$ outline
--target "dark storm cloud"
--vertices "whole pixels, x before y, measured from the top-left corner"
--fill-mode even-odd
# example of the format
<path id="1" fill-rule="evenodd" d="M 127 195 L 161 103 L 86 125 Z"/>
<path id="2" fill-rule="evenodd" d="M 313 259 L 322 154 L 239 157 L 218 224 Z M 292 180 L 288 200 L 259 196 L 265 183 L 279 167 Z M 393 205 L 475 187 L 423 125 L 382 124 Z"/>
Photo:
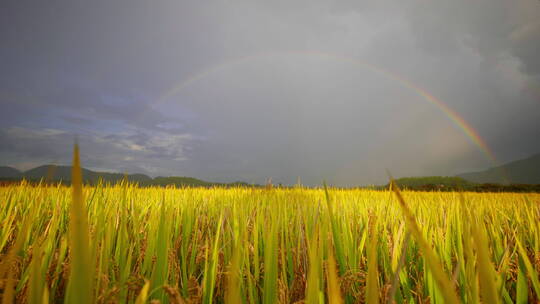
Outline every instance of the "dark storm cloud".
<path id="1" fill-rule="evenodd" d="M 91 125 L 97 121 L 113 121 L 120 124 L 150 130 L 168 131 L 162 126 L 168 124 L 176 127 L 176 131 L 180 130 L 181 125 L 176 118 L 169 116 L 157 111 L 143 101 L 141 96 L 112 96 L 102 92 L 95 88 L 81 87 L 70 79 L 66 78 L 61 86 L 37 89 L 33 92 L 31 91 L 22 96 L 0 96 L 2 103 L 8 110 L 0 115 L 5 120 L 13 119 L 13 114 L 24 115 L 25 119 L 32 121 L 36 126 L 41 122 L 45 127 L 50 126 L 51 121 L 64 121 L 69 124 L 85 127 Z M 57 74 L 52 77 L 62 77 Z"/>
<path id="2" fill-rule="evenodd" d="M 305 183 L 314 184 L 324 180 L 344 185 L 384 182 L 387 167 L 395 175 L 453 174 L 492 165 L 481 150 L 440 110 L 394 79 L 339 58 L 343 56 L 374 64 L 414 83 L 448 104 L 473 126 L 503 162 L 540 151 L 538 136 L 540 112 L 540 4 L 537 0 L 423 1 L 170 1 L 4 1 L 0 10 L 0 87 L 2 163 L 26 167 L 44 162 L 68 163 L 74 135 L 78 134 L 87 167 L 157 174 L 190 175 L 208 179 L 262 182 L 270 176 L 277 182 L 294 183 L 299 175 Z M 167 91 L 189 79 L 196 79 L 165 101 L 157 102 Z"/>
<path id="3" fill-rule="evenodd" d="M 534 0 L 514 1 L 495 0 L 471 1 L 459 0 L 457 1 L 422 1 L 411 7 L 411 22 L 412 28 L 421 46 L 429 50 L 439 53 L 444 50 L 436 48 L 442 46 L 445 50 L 463 47 L 468 47 L 476 51 L 491 63 L 495 63 L 503 57 L 509 55 L 515 56 L 520 61 L 522 69 L 527 73 L 533 75 L 540 73 L 540 61 L 536 55 L 540 52 L 540 28 L 539 9 L 540 3 Z"/>
<path id="4" fill-rule="evenodd" d="M 82 159 L 86 167 L 95 169 L 146 173 L 154 175 L 163 174 L 172 174 L 182 167 L 182 163 L 190 153 L 185 147 L 186 143 L 194 140 L 188 135 L 172 135 L 155 131 L 150 135 L 143 133 L 101 134 L 77 134 L 77 138 L 81 145 Z M 23 169 L 27 169 L 38 165 L 51 163 L 60 164 L 68 164 L 71 157 L 72 146 L 75 139 L 75 135 L 63 130 L 53 129 L 32 129 L 15 127 L 0 130 L 0 140 L 2 144 L 0 151 L 4 162 L 13 164 Z"/>

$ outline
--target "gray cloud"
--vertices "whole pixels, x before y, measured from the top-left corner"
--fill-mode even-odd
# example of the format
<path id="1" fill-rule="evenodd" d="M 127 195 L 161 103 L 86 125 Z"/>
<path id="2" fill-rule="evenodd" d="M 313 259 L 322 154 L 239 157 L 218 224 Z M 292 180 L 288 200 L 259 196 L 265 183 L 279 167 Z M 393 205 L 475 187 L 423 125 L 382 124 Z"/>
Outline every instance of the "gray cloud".
<path id="1" fill-rule="evenodd" d="M 173 174 L 181 170 L 184 162 L 190 153 L 188 147 L 193 139 L 189 134 L 171 135 L 166 133 L 154 132 L 150 135 L 145 133 L 99 134 L 84 134 L 75 136 L 66 131 L 55 129 L 32 129 L 16 127 L 0 130 L 0 140 L 3 144 L 0 153 L 3 157 L 3 161 L 7 162 L 24 170 L 38 165 L 50 163 L 63 164 L 68 164 L 71 157 L 72 147 L 76 137 L 81 147 L 81 156 L 84 167 L 102 170 L 112 170 L 120 172 L 139 172 L 153 175 L 166 174 Z"/>
<path id="2" fill-rule="evenodd" d="M 465 46 L 479 53 L 487 61 L 492 64 L 497 64 L 501 58 L 509 54 L 521 60 L 521 66 L 525 72 L 534 75 L 540 72 L 538 60 L 533 54 L 540 52 L 540 2 L 533 0 L 511 1 L 497 0 L 495 1 L 451 1 L 447 2 L 437 1 L 428 2 L 422 1 L 412 6 L 410 19 L 413 30 L 421 46 L 438 54 L 442 51 Z M 436 47 L 445 46 L 441 50 Z"/>
<path id="3" fill-rule="evenodd" d="M 540 117 L 540 23 L 540 4 L 537 0 L 425 1 L 303 1 L 113 1 L 56 1 L 39 4 L 22 1 L 8 1 L 0 12 L 0 96 L 1 156 L 4 163 L 22 166 L 46 161 L 69 162 L 73 134 L 79 135 L 88 166 L 162 174 L 190 175 L 213 180 L 245 180 L 259 183 L 272 176 L 277 182 L 294 183 L 299 175 L 309 185 L 323 180 L 344 185 L 385 182 L 387 167 L 397 176 L 408 175 L 453 174 L 492 165 L 481 150 L 442 111 L 395 78 L 400 77 L 429 92 L 460 114 L 484 139 L 502 162 L 539 152 L 538 134 Z M 395 74 L 389 77 L 339 57 L 366 62 Z M 168 90 L 190 79 L 194 80 L 163 102 L 157 102 Z"/>

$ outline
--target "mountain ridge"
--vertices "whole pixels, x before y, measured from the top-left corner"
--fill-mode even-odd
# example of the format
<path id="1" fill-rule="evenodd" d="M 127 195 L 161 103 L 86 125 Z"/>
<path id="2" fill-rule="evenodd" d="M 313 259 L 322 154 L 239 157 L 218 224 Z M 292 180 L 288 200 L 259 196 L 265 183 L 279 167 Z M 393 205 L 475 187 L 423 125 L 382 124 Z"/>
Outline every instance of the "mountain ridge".
<path id="1" fill-rule="evenodd" d="M 28 179 L 34 180 L 39 179 L 43 179 L 51 181 L 71 181 L 71 172 L 72 168 L 71 166 L 55 165 L 42 165 L 26 171 L 22 172 L 22 176 Z M 139 182 L 151 180 L 149 176 L 142 174 L 127 174 L 95 171 L 84 168 L 82 168 L 83 181 L 88 182 L 97 182 L 100 178 L 106 182 L 114 182 L 122 180 L 126 175 L 129 181 Z"/>
<path id="2" fill-rule="evenodd" d="M 191 177 L 179 176 L 170 176 L 168 177 L 160 176 L 153 178 L 147 175 L 138 173 L 134 174 L 124 174 L 120 173 L 95 171 L 84 168 L 82 168 L 83 181 L 86 183 L 95 184 L 101 180 L 106 183 L 117 183 L 127 178 L 128 181 L 137 183 L 142 186 L 166 186 L 170 185 L 181 186 L 196 186 L 201 187 L 222 186 L 251 185 L 240 181 L 229 183 L 219 183 L 206 181 Z M 69 183 L 71 179 L 71 173 L 72 167 L 63 165 L 50 165 L 43 165 L 24 171 L 20 171 L 14 168 L 7 166 L 0 166 L 0 179 L 7 180 L 15 180 L 26 179 L 32 181 L 58 182 Z"/>
<path id="3" fill-rule="evenodd" d="M 540 153 L 522 159 L 516 160 L 494 167 L 481 171 L 469 172 L 458 174 L 457 177 L 460 177 L 471 182 L 480 183 L 514 184 L 540 184 Z"/>
<path id="4" fill-rule="evenodd" d="M 467 172 L 455 175 L 455 177 L 463 179 L 468 182 L 480 184 L 540 184 L 540 152 L 523 159 L 516 160 L 494 167 L 481 171 Z M 95 184 L 100 180 L 105 182 L 114 183 L 121 181 L 125 178 L 129 181 L 138 183 L 143 186 L 150 186 L 154 185 L 159 186 L 173 185 L 182 186 L 199 186 L 203 187 L 218 186 L 245 185 L 251 185 L 240 181 L 229 183 L 210 182 L 191 177 L 181 176 L 160 176 L 153 178 L 147 175 L 138 173 L 134 174 L 124 174 L 120 173 L 95 171 L 84 168 L 82 168 L 84 182 Z M 9 166 L 0 166 L 0 179 L 7 180 L 26 179 L 35 181 L 40 180 L 55 182 L 61 181 L 68 183 L 71 179 L 71 166 L 57 165 L 48 164 L 36 167 L 25 171 L 21 171 Z M 424 179 L 428 178 L 430 183 L 439 184 L 442 182 L 435 182 L 432 177 L 416 177 L 416 179 L 403 182 L 416 184 L 420 181 L 425 183 Z"/>
<path id="5" fill-rule="evenodd" d="M 22 173 L 22 172 L 14 168 L 7 166 L 0 166 L 0 177 L 5 178 L 14 178 L 21 177 Z"/>

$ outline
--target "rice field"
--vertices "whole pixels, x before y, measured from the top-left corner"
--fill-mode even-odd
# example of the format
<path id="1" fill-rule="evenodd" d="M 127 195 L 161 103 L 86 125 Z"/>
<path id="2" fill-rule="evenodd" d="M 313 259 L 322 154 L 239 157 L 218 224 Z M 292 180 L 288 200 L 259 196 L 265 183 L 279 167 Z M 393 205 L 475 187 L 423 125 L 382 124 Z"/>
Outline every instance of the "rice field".
<path id="1" fill-rule="evenodd" d="M 401 192 L 396 188 L 386 191 L 292 188 L 184 188 L 141 188 L 131 184 L 82 186 L 77 156 L 74 162 L 73 186 L 34 186 L 24 183 L 0 188 L 0 290 L 3 303 L 356 303 L 540 303 L 540 194 L 483 193 Z"/>

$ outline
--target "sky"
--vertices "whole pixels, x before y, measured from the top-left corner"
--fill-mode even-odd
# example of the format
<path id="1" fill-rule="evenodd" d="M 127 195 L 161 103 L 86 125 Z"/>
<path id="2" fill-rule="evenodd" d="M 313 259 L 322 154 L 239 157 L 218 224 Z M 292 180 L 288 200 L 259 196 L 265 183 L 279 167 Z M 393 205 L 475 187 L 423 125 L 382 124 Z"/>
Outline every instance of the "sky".
<path id="1" fill-rule="evenodd" d="M 80 142 L 83 167 L 99 170 L 148 174 L 152 176 L 190 176 L 213 181 L 242 181 L 263 183 L 270 178 L 276 183 L 293 184 L 299 179 L 306 185 L 320 184 L 323 180 L 335 185 L 347 186 L 386 183 L 388 169 L 394 176 L 453 175 L 525 157 L 540 151 L 540 0 L 395 0 L 361 1 L 297 0 L 113 1 L 44 1 L 2 0 L 0 8 L 0 163 L 23 170 L 44 164 L 69 164 L 75 137 Z M 464 129 L 440 105 L 452 110 L 468 126 Z M 439 104 L 429 101 L 421 91 L 434 97 Z M 477 144 L 479 138 L 485 143 L 484 149 Z"/>

